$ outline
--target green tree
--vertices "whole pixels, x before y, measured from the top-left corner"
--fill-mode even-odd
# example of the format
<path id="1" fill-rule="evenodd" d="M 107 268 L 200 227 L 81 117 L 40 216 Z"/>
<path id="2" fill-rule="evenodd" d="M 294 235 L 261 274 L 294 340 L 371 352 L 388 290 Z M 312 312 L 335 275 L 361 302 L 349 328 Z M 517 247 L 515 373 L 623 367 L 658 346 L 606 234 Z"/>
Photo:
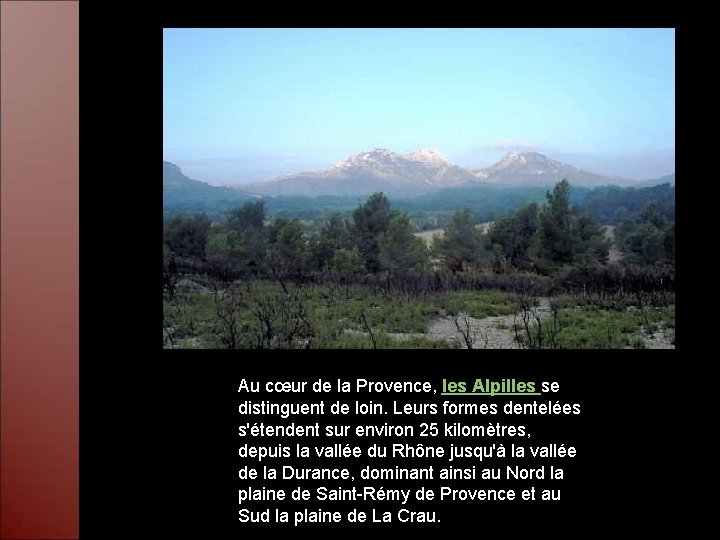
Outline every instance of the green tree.
<path id="1" fill-rule="evenodd" d="M 642 235 L 641 252 L 643 262 L 648 263 L 654 263 L 664 258 L 666 253 L 664 242 L 665 238 L 663 233 L 659 228 L 649 223 L 642 225 L 639 233 Z"/>
<path id="2" fill-rule="evenodd" d="M 598 224 L 594 218 L 588 213 L 580 214 L 573 214 L 574 219 L 573 236 L 573 252 L 576 261 L 588 263 L 596 261 L 607 261 L 611 241 L 605 237 L 604 227 Z"/>
<path id="3" fill-rule="evenodd" d="M 331 264 L 331 268 L 334 274 L 340 278 L 341 282 L 344 282 L 346 286 L 346 298 L 349 298 L 350 284 L 365 271 L 365 266 L 363 258 L 356 246 L 352 248 L 340 248 L 334 255 Z"/>
<path id="4" fill-rule="evenodd" d="M 612 215 L 612 223 L 620 223 L 629 218 L 629 212 L 626 206 L 618 206 L 613 210 Z"/>
<path id="5" fill-rule="evenodd" d="M 632 219 L 628 218 L 620 222 L 616 227 L 614 232 L 615 240 L 616 245 L 623 249 L 629 237 L 637 228 L 637 224 Z"/>
<path id="6" fill-rule="evenodd" d="M 227 256 L 231 249 L 228 239 L 228 232 L 220 228 L 213 228 L 208 236 L 207 253 L 208 257 L 215 255 L 223 255 Z"/>
<path id="7" fill-rule="evenodd" d="M 477 222 L 472 210 L 466 209 L 454 214 L 451 221 L 446 228 L 440 244 L 440 252 L 443 256 L 447 267 L 453 271 L 459 271 L 463 269 L 464 263 L 474 263 L 480 259 L 482 248 L 482 241 L 481 234 L 477 227 Z"/>
<path id="8" fill-rule="evenodd" d="M 323 225 L 318 236 L 314 239 L 313 254 L 317 269 L 322 269 L 330 266 L 333 258 L 338 250 L 349 247 L 352 242 L 350 231 L 351 226 L 343 217 L 339 212 L 334 212 Z"/>
<path id="9" fill-rule="evenodd" d="M 675 223 L 673 222 L 669 224 L 669 225 L 665 233 L 664 241 L 664 245 L 667 258 L 673 261 L 675 260 Z"/>
<path id="10" fill-rule="evenodd" d="M 191 217 L 175 216 L 170 219 L 164 224 L 163 239 L 165 244 L 173 254 L 179 257 L 195 258 L 204 260 L 206 256 L 206 251 L 210 222 L 205 214 L 200 214 Z"/>
<path id="11" fill-rule="evenodd" d="M 378 242 L 379 248 L 379 258 L 382 268 L 394 274 L 403 274 L 409 271 L 421 269 L 427 262 L 428 254 L 425 242 L 414 234 L 413 228 L 407 214 L 398 212 L 392 216 L 386 232 L 381 235 Z"/>
<path id="12" fill-rule="evenodd" d="M 626 260 L 637 263 L 651 264 L 659 261 L 666 257 L 665 233 L 649 221 L 641 224 L 630 234 L 626 237 L 623 249 L 626 254 Z"/>
<path id="13" fill-rule="evenodd" d="M 539 217 L 538 240 L 539 254 L 540 258 L 553 263 L 566 264 L 578 262 L 586 263 L 598 260 L 606 260 L 608 253 L 610 242 L 605 238 L 603 229 L 590 214 L 582 213 L 575 207 L 571 207 L 569 203 L 570 184 L 564 179 L 556 185 L 552 193 L 547 192 L 547 204 L 540 213 Z"/>
<path id="14" fill-rule="evenodd" d="M 380 257 L 379 238 L 388 228 L 391 216 L 390 204 L 387 198 L 381 193 L 375 193 L 365 203 L 360 205 L 353 213 L 353 235 L 355 243 L 363 257 L 367 271 L 376 272 L 381 268 Z"/>
<path id="15" fill-rule="evenodd" d="M 574 246 L 572 230 L 572 214 L 569 203 L 569 182 L 564 179 L 555 186 L 553 193 L 547 192 L 547 204 L 540 215 L 539 225 L 540 255 L 550 261 L 561 263 L 569 263 L 573 261 L 574 255 Z"/>
<path id="16" fill-rule="evenodd" d="M 249 228 L 260 230 L 264 227 L 265 213 L 265 205 L 264 200 L 258 200 L 254 202 L 248 202 L 241 206 L 233 209 L 228 214 L 227 223 L 228 229 L 240 235 Z"/>
<path id="17" fill-rule="evenodd" d="M 643 264 L 652 264 L 665 260 L 674 261 L 675 255 L 675 223 L 666 219 L 661 206 L 654 202 L 644 208 L 640 216 L 641 222 L 637 224 L 629 221 L 624 222 L 616 230 L 616 239 L 618 244 L 624 252 L 626 261 Z M 618 235 L 618 230 L 622 227 L 621 235 Z"/>
<path id="18" fill-rule="evenodd" d="M 662 206 L 657 202 L 653 202 L 646 206 L 641 213 L 641 222 L 650 223 L 659 229 L 664 229 L 666 224 L 666 220 L 663 214 L 664 214 Z"/>
<path id="19" fill-rule="evenodd" d="M 307 247 L 300 222 L 296 219 L 278 218 L 270 224 L 268 238 L 268 264 L 275 275 L 287 276 L 295 278 L 299 277 L 305 269 L 307 258 Z"/>
<path id="20" fill-rule="evenodd" d="M 260 200 L 253 202 L 248 202 L 241 206 L 230 211 L 226 222 L 227 234 L 227 241 L 230 248 L 230 254 L 233 261 L 242 271 L 254 274 L 261 274 L 265 267 L 267 251 L 267 231 L 264 226 L 265 216 L 265 208 L 264 201 Z"/>
<path id="21" fill-rule="evenodd" d="M 493 253 L 510 261 L 514 266 L 521 267 L 528 265 L 531 259 L 531 249 L 535 241 L 538 228 L 538 206 L 535 202 L 519 209 L 515 215 L 507 218 L 497 220 L 489 227 L 488 237 Z"/>

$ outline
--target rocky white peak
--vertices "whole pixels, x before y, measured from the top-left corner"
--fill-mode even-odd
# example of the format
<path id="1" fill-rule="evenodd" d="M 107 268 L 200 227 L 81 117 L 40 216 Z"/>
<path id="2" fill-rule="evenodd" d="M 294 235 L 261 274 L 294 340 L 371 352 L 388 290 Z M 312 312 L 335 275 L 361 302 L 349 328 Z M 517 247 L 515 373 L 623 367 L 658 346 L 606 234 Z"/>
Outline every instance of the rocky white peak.
<path id="1" fill-rule="evenodd" d="M 336 168 L 342 168 L 362 166 L 375 162 L 394 161 L 399 155 L 387 149 L 375 148 L 374 149 L 350 155 L 342 161 L 336 165 Z"/>
<path id="2" fill-rule="evenodd" d="M 509 152 L 502 160 L 485 168 L 468 170 L 448 162 L 439 152 L 429 149 L 422 149 L 406 154 L 400 154 L 384 148 L 374 148 L 348 156 L 331 168 L 317 171 L 293 174 L 260 182 L 247 186 L 249 192 L 270 195 L 292 195 L 307 196 L 330 195 L 364 195 L 380 191 L 396 196 L 413 196 L 434 191 L 445 187 L 460 186 L 480 182 L 504 186 L 552 186 L 562 178 L 566 178 L 574 185 L 608 185 L 611 179 L 551 159 L 537 152 Z"/>
<path id="3" fill-rule="evenodd" d="M 395 167 L 410 163 L 421 163 L 431 168 L 442 167 L 447 167 L 451 165 L 439 152 L 431 149 L 423 149 L 407 154 L 399 154 L 390 150 L 381 148 L 374 148 L 374 149 L 351 155 L 339 163 L 334 167 L 342 169 L 353 167 L 383 167 L 390 166 Z"/>
<path id="4" fill-rule="evenodd" d="M 530 161 L 544 161 L 549 159 L 542 154 L 535 152 L 509 152 L 500 162 L 515 162 L 526 163 Z"/>
<path id="5" fill-rule="evenodd" d="M 524 164 L 526 160 L 522 154 L 515 152 L 509 152 L 498 162 L 490 166 L 489 168 L 494 169 L 502 169 L 515 166 Z"/>
<path id="6" fill-rule="evenodd" d="M 381 158 L 394 157 L 398 155 L 398 154 L 389 149 L 381 148 L 372 148 L 374 149 L 358 154 L 365 156 L 369 158 Z"/>
<path id="7" fill-rule="evenodd" d="M 444 165 L 448 165 L 449 163 L 444 157 L 444 156 L 437 151 L 432 149 L 421 149 L 407 155 L 408 159 L 415 161 L 419 161 L 430 164 L 440 166 Z"/>
<path id="8" fill-rule="evenodd" d="M 573 166 L 550 158 L 538 152 L 509 152 L 498 162 L 482 169 L 476 169 L 472 171 L 477 179 L 500 185 L 552 185 L 561 179 L 566 178 L 575 185 L 604 185 L 610 183 L 609 178 L 583 170 Z"/>
<path id="9" fill-rule="evenodd" d="M 536 152 L 509 152 L 497 163 L 488 168 L 495 169 L 504 169 L 510 167 L 518 167 L 531 166 L 535 168 L 557 167 L 563 165 L 559 162 L 555 161 L 540 153 Z"/>

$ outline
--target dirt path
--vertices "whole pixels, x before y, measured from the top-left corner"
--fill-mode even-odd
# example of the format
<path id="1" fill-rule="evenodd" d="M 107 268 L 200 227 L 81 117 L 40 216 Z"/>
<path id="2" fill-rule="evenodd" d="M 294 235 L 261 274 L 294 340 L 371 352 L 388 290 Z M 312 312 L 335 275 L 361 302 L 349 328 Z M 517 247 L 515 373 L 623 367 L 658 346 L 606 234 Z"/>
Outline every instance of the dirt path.
<path id="1" fill-rule="evenodd" d="M 612 244 L 609 250 L 608 258 L 610 262 L 614 263 L 622 260 L 623 256 L 622 252 L 618 249 L 615 243 L 615 226 L 611 225 L 606 225 L 604 231 L 605 237 L 612 242 Z"/>

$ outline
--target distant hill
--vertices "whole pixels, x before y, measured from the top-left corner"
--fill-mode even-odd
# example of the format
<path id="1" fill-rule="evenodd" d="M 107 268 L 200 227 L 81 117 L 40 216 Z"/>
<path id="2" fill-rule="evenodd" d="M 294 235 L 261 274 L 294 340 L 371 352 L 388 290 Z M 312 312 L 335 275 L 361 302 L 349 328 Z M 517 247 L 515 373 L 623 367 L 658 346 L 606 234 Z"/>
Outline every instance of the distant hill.
<path id="1" fill-rule="evenodd" d="M 675 187 L 668 182 L 662 184 L 645 187 L 628 187 L 624 188 L 613 186 L 597 188 L 587 192 L 577 203 L 580 208 L 591 213 L 601 222 L 607 224 L 617 224 L 626 219 L 637 219 L 648 205 L 654 204 L 666 219 L 675 220 Z"/>
<path id="2" fill-rule="evenodd" d="M 637 187 L 650 187 L 659 185 L 667 183 L 675 187 L 675 173 L 671 173 L 660 178 L 645 180 L 640 181 L 633 185 Z"/>
<path id="3" fill-rule="evenodd" d="M 393 202 L 395 207 L 412 212 L 428 212 L 451 211 L 466 208 L 473 209 L 481 220 L 491 220 L 516 209 L 523 205 L 534 202 L 543 204 L 546 200 L 547 187 L 504 187 L 487 184 L 475 184 L 443 189 L 433 193 L 409 199 L 401 199 Z M 617 224 L 624 219 L 636 219 L 647 206 L 654 203 L 668 219 L 674 219 L 675 209 L 675 187 L 668 182 L 657 184 L 661 181 L 669 178 L 666 176 L 645 187 L 601 186 L 593 187 L 579 186 L 571 183 L 570 194 L 570 202 L 582 210 L 590 212 L 603 224 Z"/>
<path id="4" fill-rule="evenodd" d="M 163 210 L 178 212 L 201 212 L 205 211 L 216 212 L 258 198 L 243 191 L 225 187 L 212 186 L 206 183 L 188 178 L 177 165 L 163 160 Z"/>
<path id="5" fill-rule="evenodd" d="M 494 219 L 495 214 L 501 214 L 530 202 L 544 202 L 547 188 L 541 187 L 503 187 L 485 183 L 476 182 L 468 185 L 442 189 L 431 193 L 412 198 L 401 199 L 396 202 L 397 207 L 405 210 L 428 211 L 453 211 L 466 208 L 483 209 L 483 219 Z"/>

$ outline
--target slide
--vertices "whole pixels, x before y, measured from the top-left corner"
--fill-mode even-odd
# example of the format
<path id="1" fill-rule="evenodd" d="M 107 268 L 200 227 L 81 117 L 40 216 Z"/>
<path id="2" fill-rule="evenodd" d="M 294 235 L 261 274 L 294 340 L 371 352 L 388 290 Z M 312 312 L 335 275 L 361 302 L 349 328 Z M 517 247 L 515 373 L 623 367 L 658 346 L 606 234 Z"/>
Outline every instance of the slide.
<path id="1" fill-rule="evenodd" d="M 692 475 L 679 458 L 696 436 L 686 408 L 712 379 L 675 360 L 675 28 L 672 21 L 624 28 L 589 28 L 587 21 L 559 28 L 554 20 L 445 20 L 442 7 L 417 7 L 396 20 L 364 7 L 334 6 L 354 16 L 328 24 L 309 15 L 282 21 L 283 5 L 268 6 L 276 18 L 258 19 L 252 6 L 2 0 L 1 7 L 0 165 L 0 540 L 215 539 L 367 536 L 381 538 L 526 538 L 652 537 L 669 534 L 688 491 L 676 483 Z M 684 322 L 680 346 L 711 342 L 712 326 L 695 325 L 706 335 L 689 339 Z M 162 231 L 162 349 L 157 294 Z"/>

